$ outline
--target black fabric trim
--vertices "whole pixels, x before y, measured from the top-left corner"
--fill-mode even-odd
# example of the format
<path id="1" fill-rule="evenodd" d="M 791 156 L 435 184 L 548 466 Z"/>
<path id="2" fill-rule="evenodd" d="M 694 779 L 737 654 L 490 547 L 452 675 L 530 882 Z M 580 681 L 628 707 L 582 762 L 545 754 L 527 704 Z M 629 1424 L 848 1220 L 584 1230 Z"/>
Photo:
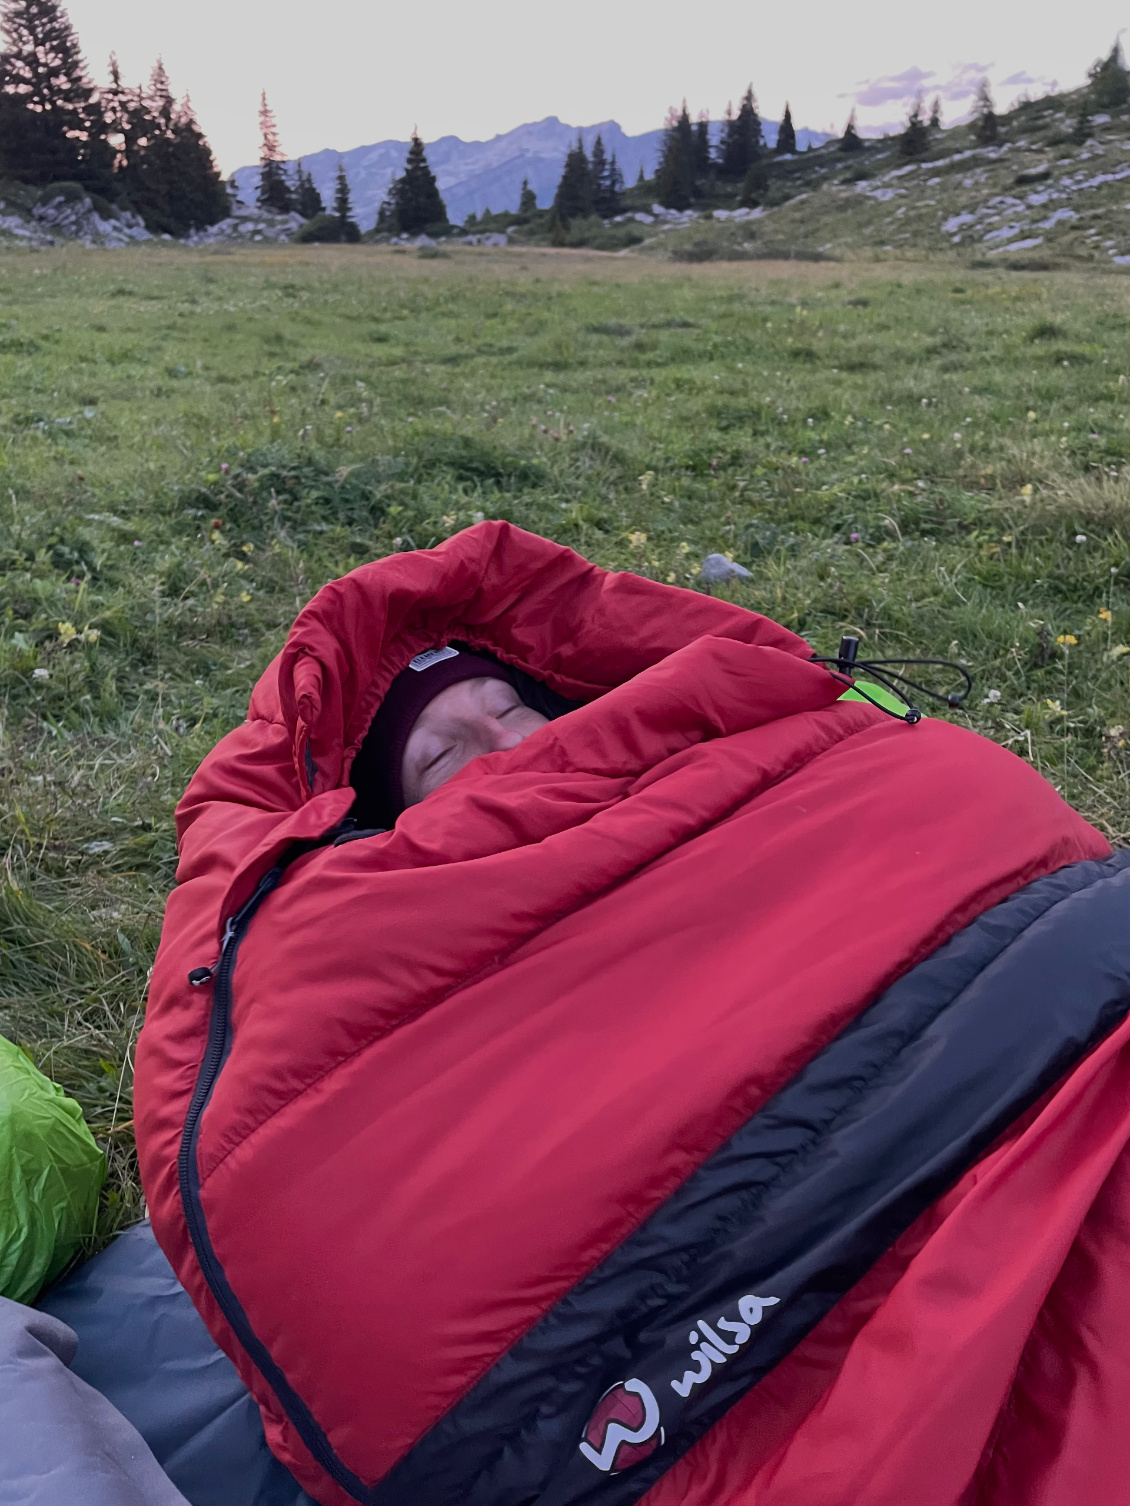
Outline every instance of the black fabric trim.
<path id="1" fill-rule="evenodd" d="M 381 1482 L 375 1493 L 376 1506 L 584 1506 L 591 1501 L 623 1506 L 636 1500 L 733 1404 L 789 1353 L 911 1223 L 976 1160 L 1004 1129 L 1120 1022 L 1130 1002 L 1130 853 L 1106 863 L 1079 863 L 1035 883 L 985 914 L 893 986 L 758 1113 L 617 1250 L 555 1306 Z M 649 1459 L 619 1474 L 601 1474 L 578 1452 L 583 1430 L 603 1392 L 630 1377 L 647 1382 L 660 1403 L 665 1442 Z M 734 1317 L 743 1294 L 779 1297 L 746 1344 L 683 1402 L 670 1386 L 691 1364 L 688 1334 L 700 1320 Z"/>
<path id="2" fill-rule="evenodd" d="M 924 1209 L 972 1165 L 999 1134 L 1119 1023 L 1130 1005 L 1130 852 L 1103 863 L 1079 863 L 1038 881 L 986 913 L 899 981 L 822 1052 L 678 1189 L 661 1208 L 565 1297 L 379 1482 L 368 1486 L 346 1467 L 252 1329 L 211 1246 L 200 1199 L 196 1161 L 199 1123 L 229 1045 L 231 962 L 220 970 L 209 1051 L 214 1067 L 201 1073 L 182 1147 L 182 1197 L 200 1266 L 236 1335 L 273 1389 L 309 1451 L 342 1488 L 365 1506 L 629 1506 L 805 1336 Z M 660 1403 L 663 1441 L 649 1458 L 619 1473 L 600 1473 L 578 1448 L 594 1406 L 609 1388 L 630 1378 L 642 1381 Z M 741 1298 L 778 1298 L 725 1363 L 683 1400 L 669 1384 L 691 1367 L 689 1331 L 738 1315 Z"/>

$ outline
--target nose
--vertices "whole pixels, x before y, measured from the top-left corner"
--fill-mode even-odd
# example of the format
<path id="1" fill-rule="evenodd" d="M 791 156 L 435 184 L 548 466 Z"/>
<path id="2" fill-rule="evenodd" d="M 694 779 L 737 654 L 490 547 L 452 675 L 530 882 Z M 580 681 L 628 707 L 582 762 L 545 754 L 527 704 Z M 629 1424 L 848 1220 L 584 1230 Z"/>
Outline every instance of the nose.
<path id="1" fill-rule="evenodd" d="M 518 746 L 524 739 L 524 734 L 512 728 L 508 728 L 492 716 L 488 721 L 488 738 L 491 751 L 508 751 Z"/>

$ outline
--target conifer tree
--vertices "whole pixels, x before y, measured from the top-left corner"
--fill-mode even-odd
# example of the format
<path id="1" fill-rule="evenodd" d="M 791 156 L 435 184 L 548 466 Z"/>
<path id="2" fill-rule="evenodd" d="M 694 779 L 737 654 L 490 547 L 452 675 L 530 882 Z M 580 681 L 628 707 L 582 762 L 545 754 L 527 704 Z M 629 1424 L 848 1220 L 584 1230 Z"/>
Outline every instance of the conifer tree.
<path id="1" fill-rule="evenodd" d="M 941 113 L 941 103 L 940 96 L 936 95 L 932 103 L 929 121 L 929 128 L 934 131 L 940 131 L 942 126 Z"/>
<path id="2" fill-rule="evenodd" d="M 111 57 L 111 83 L 104 96 L 109 139 L 117 151 L 117 180 L 131 208 L 140 214 L 151 231 L 179 236 L 222 220 L 230 211 L 228 194 L 187 95 L 179 105 L 175 102 L 163 62 L 158 59 L 146 88 L 128 88 L 123 86 L 116 58 Z"/>
<path id="3" fill-rule="evenodd" d="M 699 114 L 694 128 L 694 171 L 697 182 L 705 185 L 710 178 L 712 166 L 711 148 L 709 130 L 709 112 L 703 109 Z"/>
<path id="4" fill-rule="evenodd" d="M 766 162 L 759 158 L 752 163 L 741 186 L 739 200 L 740 206 L 753 208 L 758 206 L 769 186 L 769 171 Z"/>
<path id="5" fill-rule="evenodd" d="M 656 181 L 658 200 L 664 207 L 683 210 L 691 206 L 695 189 L 695 148 L 694 135 L 685 99 L 680 111 L 672 106 L 668 112 Z"/>
<path id="6" fill-rule="evenodd" d="M 846 153 L 856 153 L 864 150 L 864 142 L 858 132 L 856 111 L 853 107 L 843 134 L 838 144 L 839 150 Z"/>
<path id="7" fill-rule="evenodd" d="M 599 132 L 593 144 L 590 162 L 590 169 L 592 188 L 593 212 L 603 217 L 607 217 L 606 205 L 609 191 L 609 164 L 601 136 Z"/>
<path id="8" fill-rule="evenodd" d="M 784 113 L 779 127 L 775 150 L 778 155 L 784 155 L 795 154 L 797 149 L 796 136 L 789 103 L 786 102 Z"/>
<path id="9" fill-rule="evenodd" d="M 530 186 L 527 176 L 523 181 L 521 189 L 518 210 L 519 216 L 528 217 L 538 210 L 536 193 Z"/>
<path id="10" fill-rule="evenodd" d="M 979 145 L 993 145 L 999 138 L 999 122 L 996 114 L 988 80 L 983 78 L 978 88 L 974 126 L 975 135 Z"/>
<path id="11" fill-rule="evenodd" d="M 282 213 L 291 213 L 295 207 L 291 188 L 285 169 L 286 159 L 281 147 L 276 121 L 264 91 L 261 95 L 259 122 L 261 134 L 260 167 L 257 201 L 260 207 Z"/>
<path id="12" fill-rule="evenodd" d="M 353 210 L 348 179 L 344 163 L 339 160 L 335 185 L 333 214 L 337 222 L 339 240 L 343 242 L 358 242 L 362 233 L 353 218 Z"/>
<path id="13" fill-rule="evenodd" d="M 1116 39 L 1107 57 L 1096 61 L 1088 71 L 1091 98 L 1095 106 L 1103 110 L 1120 109 L 1130 101 L 1130 73 L 1127 69 L 1123 55 L 1120 40 Z"/>
<path id="14" fill-rule="evenodd" d="M 401 233 L 414 234 L 446 230 L 448 224 L 447 211 L 434 176 L 427 161 L 424 145 L 414 127 L 403 175 L 395 181 L 392 191 L 395 208 L 395 218 Z"/>
<path id="15" fill-rule="evenodd" d="M 737 115 L 733 115 L 729 107 L 724 122 L 720 167 L 721 175 L 731 180 L 742 181 L 752 165 L 762 154 L 764 145 L 761 124 L 751 84 L 741 100 Z"/>
<path id="16" fill-rule="evenodd" d="M 1072 138 L 1076 145 L 1084 145 L 1093 136 L 1093 120 L 1088 98 L 1085 93 L 1080 103 L 1079 111 L 1072 132 Z"/>
<path id="17" fill-rule="evenodd" d="M 911 158 L 924 154 L 929 146 L 929 136 L 927 127 L 923 117 L 923 103 L 920 96 L 915 101 L 906 126 L 899 139 L 899 152 L 901 156 Z"/>
<path id="18" fill-rule="evenodd" d="M 591 166 L 582 141 L 579 135 L 576 144 L 567 154 L 553 204 L 559 222 L 566 227 L 573 219 L 591 215 L 594 211 L 594 198 Z"/>
<path id="19" fill-rule="evenodd" d="M 624 178 L 614 150 L 610 159 L 608 174 L 608 189 L 605 204 L 608 217 L 612 217 L 619 214 L 622 209 L 622 196 L 624 188 Z"/>
<path id="20" fill-rule="evenodd" d="M 643 164 L 641 163 L 638 172 L 636 184 L 637 189 L 645 186 L 646 182 L 646 178 Z"/>
<path id="21" fill-rule="evenodd" d="M 315 184 L 311 174 L 305 169 L 303 162 L 299 161 L 296 171 L 296 180 L 294 192 L 295 206 L 298 213 L 308 220 L 325 213 L 325 206 L 321 195 Z"/>
<path id="22" fill-rule="evenodd" d="M 71 179 L 96 192 L 111 193 L 113 160 L 98 94 L 90 80 L 75 31 L 60 0 L 3 0 L 0 28 L 5 46 L 0 58 L 0 149 L 4 170 L 17 179 L 38 185 Z"/>

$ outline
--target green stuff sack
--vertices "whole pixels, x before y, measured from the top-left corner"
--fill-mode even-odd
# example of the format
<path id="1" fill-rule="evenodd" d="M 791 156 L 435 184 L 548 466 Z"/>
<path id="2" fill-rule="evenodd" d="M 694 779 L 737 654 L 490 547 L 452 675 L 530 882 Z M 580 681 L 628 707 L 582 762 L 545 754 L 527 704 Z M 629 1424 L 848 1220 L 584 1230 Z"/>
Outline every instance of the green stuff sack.
<path id="1" fill-rule="evenodd" d="M 0 1036 L 0 1295 L 28 1304 L 67 1265 L 82 1239 L 93 1232 L 99 1192 L 105 1175 L 105 1160 L 83 1119 L 80 1107 L 44 1076 L 18 1047 Z"/>

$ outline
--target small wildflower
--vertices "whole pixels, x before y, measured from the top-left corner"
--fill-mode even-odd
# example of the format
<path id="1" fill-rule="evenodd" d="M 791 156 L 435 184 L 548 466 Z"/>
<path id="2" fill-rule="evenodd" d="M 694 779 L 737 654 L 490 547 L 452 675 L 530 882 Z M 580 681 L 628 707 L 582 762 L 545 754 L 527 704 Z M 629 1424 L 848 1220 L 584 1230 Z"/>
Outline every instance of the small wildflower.
<path id="1" fill-rule="evenodd" d="M 1067 714 L 1065 710 L 1058 699 L 1054 699 L 1048 698 L 1045 704 L 1050 714 L 1058 716 L 1064 716 Z"/>
<path id="2" fill-rule="evenodd" d="M 959 431 L 955 431 L 953 435 L 954 440 L 957 444 L 961 444 L 963 441 L 963 434 Z"/>
<path id="3" fill-rule="evenodd" d="M 50 672 L 45 668 L 37 668 L 32 671 L 32 678 L 38 680 L 47 680 L 50 676 Z"/>
<path id="4" fill-rule="evenodd" d="M 1077 645 L 1078 641 L 1077 637 L 1072 634 L 1062 634 L 1057 637 L 1057 643 L 1066 646 L 1073 646 Z"/>
<path id="5" fill-rule="evenodd" d="M 800 456 L 800 464 L 805 465 L 810 464 L 808 456 Z"/>
<path id="6" fill-rule="evenodd" d="M 1026 484 L 1020 488 L 1020 495 L 1026 498 L 1030 498 L 1033 494 L 1033 486 L 1030 484 Z"/>
<path id="7" fill-rule="evenodd" d="M 903 449 L 903 453 L 907 455 L 913 454 L 913 450 L 908 447 Z"/>
<path id="8" fill-rule="evenodd" d="M 987 691 L 982 704 L 995 704 L 1000 702 L 1002 694 L 999 689 L 991 689 Z"/>
<path id="9" fill-rule="evenodd" d="M 923 432 L 921 437 L 925 440 L 932 438 L 929 432 Z"/>
<path id="10" fill-rule="evenodd" d="M 212 530 L 217 531 L 222 530 L 224 526 L 223 520 L 217 517 L 212 519 L 210 526 Z"/>
<path id="11" fill-rule="evenodd" d="M 341 409 L 335 412 L 335 419 L 341 419 L 344 417 L 344 413 Z"/>
<path id="12" fill-rule="evenodd" d="M 73 624 L 69 621 L 63 622 L 57 622 L 57 627 L 59 636 L 64 645 L 68 643 L 77 636 L 77 631 Z"/>
<path id="13" fill-rule="evenodd" d="M 100 629 L 89 626 L 85 628 L 80 636 L 82 641 L 91 644 L 97 643 L 100 638 Z"/>
<path id="14" fill-rule="evenodd" d="M 1037 415 L 1034 410 L 1028 410 L 1027 415 L 1027 422 L 1031 423 L 1037 420 Z"/>
<path id="15" fill-rule="evenodd" d="M 244 591 L 240 593 L 240 602 L 246 603 L 251 601 L 251 596 L 248 592 Z"/>
<path id="16" fill-rule="evenodd" d="M 456 524 L 456 516 L 451 514 L 441 516 L 441 525 L 446 529 L 453 529 Z"/>
<path id="17" fill-rule="evenodd" d="M 637 477 L 640 490 L 645 493 L 647 492 L 651 483 L 654 479 L 655 475 L 654 471 L 649 470 Z"/>
<path id="18" fill-rule="evenodd" d="M 230 470 L 230 466 L 228 462 L 222 462 L 220 466 L 221 475 L 227 475 Z"/>
<path id="19" fill-rule="evenodd" d="M 1120 644 L 1114 646 L 1106 652 L 1106 657 L 1111 660 L 1117 660 L 1125 656 L 1130 653 L 1130 647 L 1124 644 Z"/>
<path id="20" fill-rule="evenodd" d="M 250 542 L 246 542 L 241 547 L 241 551 L 245 554 L 249 555 L 254 552 L 254 544 Z"/>
<path id="21" fill-rule="evenodd" d="M 678 552 L 685 556 L 691 552 L 691 545 L 686 541 L 681 541 L 678 547 Z"/>
<path id="22" fill-rule="evenodd" d="M 666 576 L 667 583 L 675 583 L 676 579 L 676 575 L 675 572 L 669 572 Z"/>
<path id="23" fill-rule="evenodd" d="M 1078 545 L 1083 544 L 1087 541 L 1087 535 L 1083 533 L 1077 533 L 1074 538 L 1074 542 Z"/>
<path id="24" fill-rule="evenodd" d="M 1096 440 L 1100 438 L 1099 434 L 1095 432 L 1091 432 L 1089 436 L 1091 439 Z"/>
<path id="25" fill-rule="evenodd" d="M 849 536 L 849 542 L 856 544 L 861 542 L 861 534 L 858 532 L 852 532 Z"/>
<path id="26" fill-rule="evenodd" d="M 639 531 L 633 531 L 628 534 L 628 542 L 631 548 L 635 550 L 640 550 L 646 545 L 648 536 L 645 532 Z"/>
<path id="27" fill-rule="evenodd" d="M 133 547 L 138 548 L 142 547 L 142 541 L 138 539 L 133 540 Z"/>
<path id="28" fill-rule="evenodd" d="M 1103 607 L 1097 614 L 1100 621 L 1110 623 L 1112 619 L 1112 614 L 1110 609 Z"/>

